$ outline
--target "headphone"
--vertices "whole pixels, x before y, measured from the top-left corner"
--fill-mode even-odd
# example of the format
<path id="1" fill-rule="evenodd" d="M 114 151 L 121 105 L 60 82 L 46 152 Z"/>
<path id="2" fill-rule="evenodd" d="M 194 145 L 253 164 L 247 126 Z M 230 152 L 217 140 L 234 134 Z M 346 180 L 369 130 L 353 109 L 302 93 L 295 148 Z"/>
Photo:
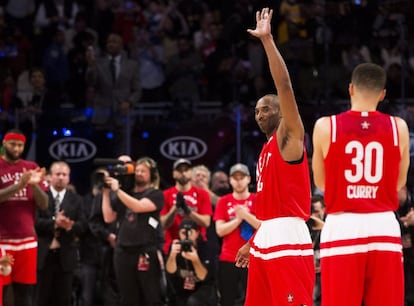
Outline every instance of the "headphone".
<path id="1" fill-rule="evenodd" d="M 160 177 L 159 178 L 159 173 L 158 169 L 157 164 L 152 158 L 148 157 L 142 157 L 136 161 L 136 165 L 141 164 L 143 164 L 147 165 L 150 169 L 150 173 L 151 181 L 153 184 L 158 181 L 159 181 Z"/>

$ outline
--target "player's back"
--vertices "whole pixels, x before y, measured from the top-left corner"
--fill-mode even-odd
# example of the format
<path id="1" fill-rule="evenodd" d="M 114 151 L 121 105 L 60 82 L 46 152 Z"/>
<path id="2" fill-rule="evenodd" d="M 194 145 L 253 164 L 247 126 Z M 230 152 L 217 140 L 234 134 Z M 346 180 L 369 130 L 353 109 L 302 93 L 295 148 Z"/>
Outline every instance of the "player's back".
<path id="1" fill-rule="evenodd" d="M 331 117 L 331 138 L 329 150 L 325 160 L 326 175 L 325 198 L 327 213 L 346 212 L 366 213 L 396 210 L 398 206 L 397 191 L 398 167 L 401 157 L 399 147 L 398 131 L 394 117 L 378 112 L 364 112 L 348 111 Z"/>

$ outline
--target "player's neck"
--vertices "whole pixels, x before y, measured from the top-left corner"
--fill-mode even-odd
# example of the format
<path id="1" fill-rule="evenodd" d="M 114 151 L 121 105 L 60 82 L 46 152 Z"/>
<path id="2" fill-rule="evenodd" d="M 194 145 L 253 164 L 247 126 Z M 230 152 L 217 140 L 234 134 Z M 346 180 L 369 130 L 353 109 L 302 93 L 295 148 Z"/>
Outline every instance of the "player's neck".
<path id="1" fill-rule="evenodd" d="M 14 160 L 15 159 L 10 159 L 8 158 L 4 155 L 3 155 L 0 157 L 8 163 L 11 164 L 15 164 L 21 159 L 19 158 L 20 159 L 16 159 Z"/>

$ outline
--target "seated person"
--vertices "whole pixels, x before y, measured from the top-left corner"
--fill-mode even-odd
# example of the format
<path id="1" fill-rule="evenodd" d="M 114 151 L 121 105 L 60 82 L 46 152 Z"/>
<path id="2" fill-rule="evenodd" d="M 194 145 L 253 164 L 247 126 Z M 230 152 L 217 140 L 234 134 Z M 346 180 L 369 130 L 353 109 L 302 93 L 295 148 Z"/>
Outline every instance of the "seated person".
<path id="1" fill-rule="evenodd" d="M 196 306 L 211 305 L 212 299 L 215 295 L 214 265 L 212 260 L 208 258 L 210 253 L 205 242 L 201 237 L 199 228 L 193 219 L 185 219 L 180 223 L 179 232 L 179 239 L 174 239 L 171 245 L 166 264 L 167 275 L 175 291 L 175 305 L 179 306 L 183 306 L 198 305 Z"/>

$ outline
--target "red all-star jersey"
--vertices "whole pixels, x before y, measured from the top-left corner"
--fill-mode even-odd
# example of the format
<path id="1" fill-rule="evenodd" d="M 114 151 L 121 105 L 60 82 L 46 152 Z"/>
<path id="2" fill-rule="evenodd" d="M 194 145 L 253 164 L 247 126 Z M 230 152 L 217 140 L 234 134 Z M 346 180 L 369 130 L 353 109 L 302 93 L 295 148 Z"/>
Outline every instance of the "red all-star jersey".
<path id="1" fill-rule="evenodd" d="M 376 111 L 372 112 L 364 112 L 349 111 L 330 117 L 331 127 L 331 136 L 329 150 L 324 162 L 326 171 L 325 184 L 325 200 L 327 213 L 346 212 L 362 213 L 392 211 L 398 208 L 397 186 L 399 171 L 399 165 L 401 158 L 397 125 L 394 117 Z"/>

